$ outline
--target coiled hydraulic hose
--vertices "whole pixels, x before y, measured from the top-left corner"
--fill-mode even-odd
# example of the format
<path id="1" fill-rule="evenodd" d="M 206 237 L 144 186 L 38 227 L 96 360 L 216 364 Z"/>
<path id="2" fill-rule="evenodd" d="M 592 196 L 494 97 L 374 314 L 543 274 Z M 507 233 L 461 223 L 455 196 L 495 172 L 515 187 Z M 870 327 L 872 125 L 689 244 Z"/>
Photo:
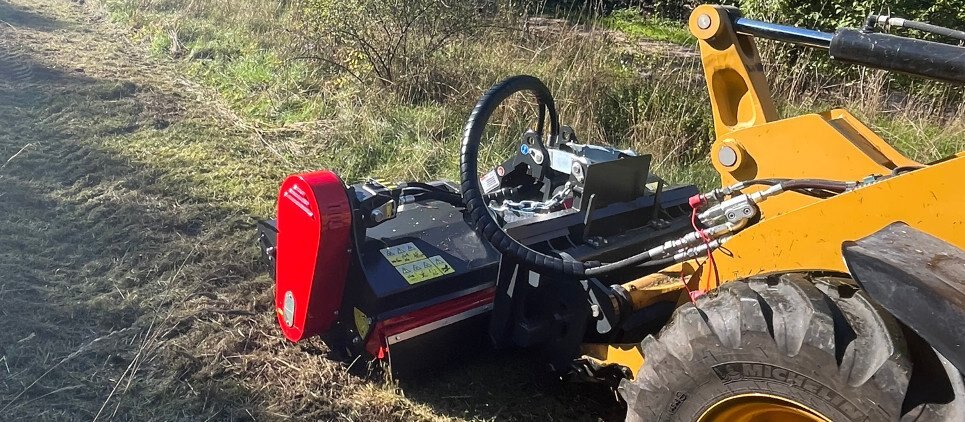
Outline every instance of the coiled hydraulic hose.
<path id="1" fill-rule="evenodd" d="M 554 100 L 547 87 L 537 78 L 525 75 L 519 75 L 499 82 L 486 91 L 474 108 L 465 127 L 460 159 L 461 181 L 461 191 L 471 225 L 499 251 L 539 271 L 552 272 L 585 279 L 587 269 L 599 266 L 597 262 L 584 262 L 552 256 L 534 250 L 512 238 L 503 230 L 490 213 L 482 192 L 478 176 L 478 155 L 481 141 L 486 124 L 493 113 L 504 100 L 516 93 L 528 92 L 535 96 L 541 110 L 545 109 L 549 116 L 551 140 L 559 135 L 560 123 Z"/>
<path id="2" fill-rule="evenodd" d="M 585 262 L 548 255 L 532 249 L 509 236 L 495 220 L 490 212 L 478 178 L 478 155 L 483 132 L 492 114 L 505 99 L 516 93 L 528 92 L 534 95 L 540 107 L 540 122 L 537 130 L 542 137 L 543 117 L 548 114 L 550 125 L 549 142 L 556 142 L 560 129 L 559 119 L 553 98 L 546 86 L 535 77 L 523 75 L 510 78 L 496 84 L 484 93 L 470 115 L 465 128 L 460 159 L 461 179 L 460 189 L 469 219 L 469 224 L 499 251 L 538 271 L 551 272 L 577 278 L 597 277 L 632 267 L 667 265 L 673 263 L 673 259 L 669 257 L 657 259 L 648 251 L 611 263 L 592 261 Z M 757 179 L 744 183 L 749 184 L 782 185 L 784 190 L 798 190 L 815 189 L 832 194 L 845 192 L 850 185 L 842 182 L 810 179 Z"/>

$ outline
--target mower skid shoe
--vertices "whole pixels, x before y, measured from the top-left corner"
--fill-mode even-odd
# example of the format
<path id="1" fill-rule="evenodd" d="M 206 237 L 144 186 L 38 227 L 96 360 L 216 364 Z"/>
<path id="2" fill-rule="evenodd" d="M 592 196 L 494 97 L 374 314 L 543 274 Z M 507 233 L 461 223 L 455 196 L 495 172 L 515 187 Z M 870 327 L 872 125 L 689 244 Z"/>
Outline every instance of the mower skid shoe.
<path id="1" fill-rule="evenodd" d="M 898 221 L 860 240 L 843 244 L 843 256 L 852 276 L 871 297 L 899 320 L 922 337 L 961 372 L 965 373 L 965 347 L 961 339 L 965 338 L 965 278 L 965 252 L 957 247 Z"/>

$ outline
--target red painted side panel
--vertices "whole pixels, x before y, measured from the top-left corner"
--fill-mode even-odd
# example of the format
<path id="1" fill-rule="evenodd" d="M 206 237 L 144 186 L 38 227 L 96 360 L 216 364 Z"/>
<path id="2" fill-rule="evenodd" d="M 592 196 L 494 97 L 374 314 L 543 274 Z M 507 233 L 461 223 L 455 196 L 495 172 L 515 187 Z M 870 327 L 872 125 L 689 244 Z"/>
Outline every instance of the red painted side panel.
<path id="1" fill-rule="evenodd" d="M 278 197 L 277 242 L 276 311 L 279 323 L 288 340 L 296 341 L 328 331 L 335 320 L 340 307 L 347 274 L 351 259 L 349 251 L 351 244 L 351 209 L 344 184 L 334 172 L 322 171 L 289 176 L 283 183 Z"/>
<path id="2" fill-rule="evenodd" d="M 376 358 L 383 359 L 387 354 L 388 350 L 387 341 L 388 337 L 456 315 L 492 303 L 494 296 L 495 288 L 491 287 L 486 289 L 408 313 L 377 322 L 365 345 L 367 352 Z"/>

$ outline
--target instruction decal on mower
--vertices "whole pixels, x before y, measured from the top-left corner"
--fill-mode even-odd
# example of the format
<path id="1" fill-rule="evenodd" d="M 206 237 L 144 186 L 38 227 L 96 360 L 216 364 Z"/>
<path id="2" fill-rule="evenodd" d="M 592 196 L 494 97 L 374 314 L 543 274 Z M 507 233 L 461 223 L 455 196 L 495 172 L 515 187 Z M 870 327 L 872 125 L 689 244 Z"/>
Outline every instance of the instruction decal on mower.
<path id="1" fill-rule="evenodd" d="M 386 259 L 390 262 L 409 284 L 415 284 L 456 272 L 440 255 L 428 257 L 416 246 L 412 242 L 403 244 L 382 249 L 380 251 Z"/>
<path id="2" fill-rule="evenodd" d="M 401 265 L 406 264 L 427 258 L 425 254 L 417 247 L 413 243 L 409 242 L 401 245 L 393 246 L 382 249 L 380 251 L 392 265 L 397 267 Z"/>

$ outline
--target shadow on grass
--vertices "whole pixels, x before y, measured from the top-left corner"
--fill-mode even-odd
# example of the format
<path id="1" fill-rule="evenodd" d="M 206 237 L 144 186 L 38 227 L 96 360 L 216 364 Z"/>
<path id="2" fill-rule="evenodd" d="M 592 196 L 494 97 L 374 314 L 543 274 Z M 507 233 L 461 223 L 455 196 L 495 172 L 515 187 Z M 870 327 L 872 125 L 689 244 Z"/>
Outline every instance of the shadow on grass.
<path id="1" fill-rule="evenodd" d="M 429 405 L 437 412 L 454 417 L 470 419 L 522 421 L 622 421 L 625 414 L 625 406 L 618 400 L 611 389 L 603 385 L 565 382 L 556 377 L 538 352 L 527 350 L 492 350 L 489 346 L 457 357 L 434 362 L 435 369 L 428 369 L 400 380 L 400 385 L 410 399 Z M 428 350 L 432 354 L 435 361 L 435 350 Z"/>
<path id="2" fill-rule="evenodd" d="M 0 350 L 0 420 L 119 418 L 125 420 L 169 420 L 244 416 L 250 414 L 252 393 L 222 380 L 214 383 L 198 377 L 201 357 L 183 357 L 165 341 L 177 335 L 176 327 L 269 311 L 271 306 L 244 302 L 245 310 L 210 298 L 210 294 L 235 295 L 241 280 L 257 280 L 256 255 L 243 247 L 249 236 L 226 237 L 226 233 L 247 233 L 251 226 L 247 215 L 212 204 L 192 201 L 162 184 L 167 171 L 145 167 L 98 147 L 97 140 L 142 131 L 154 131 L 150 117 L 132 82 L 97 80 L 76 72 L 63 72 L 36 62 L 25 63 L 36 72 L 0 87 Z"/>
<path id="3" fill-rule="evenodd" d="M 67 27 L 68 23 L 54 19 L 33 11 L 24 9 L 5 1 L 0 0 L 0 24 L 6 23 L 16 28 L 28 28 L 45 31 L 50 31 Z"/>

